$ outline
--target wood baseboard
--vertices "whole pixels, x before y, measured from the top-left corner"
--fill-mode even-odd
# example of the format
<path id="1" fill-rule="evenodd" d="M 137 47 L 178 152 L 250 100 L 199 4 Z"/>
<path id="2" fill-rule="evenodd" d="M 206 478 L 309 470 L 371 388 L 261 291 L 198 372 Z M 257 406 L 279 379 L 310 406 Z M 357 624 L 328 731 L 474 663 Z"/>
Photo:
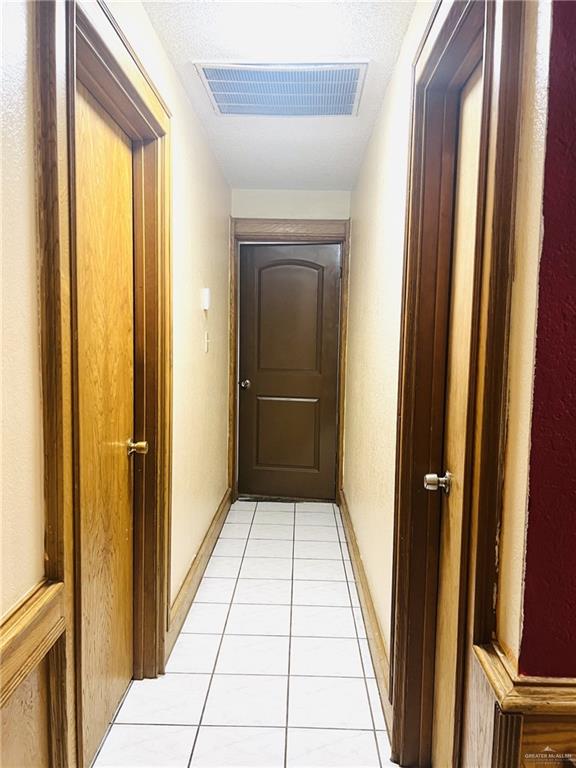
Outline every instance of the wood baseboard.
<path id="1" fill-rule="evenodd" d="M 366 627 L 366 632 L 371 654 L 388 732 L 391 733 L 392 721 L 392 705 L 388 688 L 390 672 L 389 658 L 385 645 L 369 587 L 350 514 L 348 503 L 344 489 L 340 489 L 338 496 L 341 511 L 351 557 L 352 565 L 356 579 L 356 584 Z"/>
<path id="2" fill-rule="evenodd" d="M 219 535 L 231 505 L 232 491 L 229 487 L 223 497 L 199 549 L 193 561 L 181 587 L 169 611 L 169 624 L 165 640 L 165 663 L 167 662 L 193 600 L 206 567 Z"/>

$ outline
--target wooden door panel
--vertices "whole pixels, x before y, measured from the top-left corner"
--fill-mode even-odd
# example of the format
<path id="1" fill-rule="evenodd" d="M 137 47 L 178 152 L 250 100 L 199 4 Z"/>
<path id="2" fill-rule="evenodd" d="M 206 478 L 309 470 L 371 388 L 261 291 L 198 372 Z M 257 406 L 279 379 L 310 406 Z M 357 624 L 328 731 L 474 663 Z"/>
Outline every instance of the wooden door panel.
<path id="1" fill-rule="evenodd" d="M 315 398 L 297 398 L 257 397 L 257 433 L 256 466 L 260 468 L 271 468 L 319 470 L 319 400 Z"/>
<path id="2" fill-rule="evenodd" d="M 132 142 L 87 90 L 78 83 L 76 100 L 77 272 L 78 455 L 80 536 L 79 566 L 81 614 L 78 626 L 81 634 L 82 736 L 84 760 L 89 765 L 133 673 L 133 567 L 131 469 L 126 446 L 133 433 L 133 195 Z"/>
<path id="3" fill-rule="evenodd" d="M 259 337 L 258 348 L 258 371 L 319 371 L 321 348 L 323 275 L 321 267 L 311 264 L 287 264 L 279 263 L 262 268 L 259 277 L 259 305 L 256 317 Z"/>
<path id="4" fill-rule="evenodd" d="M 463 481 L 467 474 L 467 439 L 470 414 L 470 384 L 473 306 L 475 271 L 478 183 L 483 85 L 481 64 L 467 81 L 461 95 L 452 256 L 444 444 L 444 471 L 450 471 L 452 478 L 450 494 L 444 498 L 442 506 L 438 602 L 437 613 L 434 701 L 433 760 L 434 765 L 452 765 L 454 760 L 455 725 L 458 721 L 455 710 L 458 705 L 457 666 L 462 629 L 461 618 L 461 564 L 463 557 L 463 514 L 466 502 L 466 492 Z"/>
<path id="5" fill-rule="evenodd" d="M 254 245 L 241 247 L 240 264 L 240 380 L 250 380 L 250 388 L 239 392 L 239 493 L 255 495 L 334 499 L 336 479 L 340 245 Z"/>

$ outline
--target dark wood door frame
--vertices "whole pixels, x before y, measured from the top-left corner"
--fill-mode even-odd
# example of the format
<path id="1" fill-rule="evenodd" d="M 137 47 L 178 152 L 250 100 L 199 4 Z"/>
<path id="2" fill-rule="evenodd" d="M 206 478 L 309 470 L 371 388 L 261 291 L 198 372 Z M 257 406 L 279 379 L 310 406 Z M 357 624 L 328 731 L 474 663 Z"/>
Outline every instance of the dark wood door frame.
<path id="1" fill-rule="evenodd" d="M 134 465 L 134 678 L 153 677 L 164 670 L 164 643 L 168 622 L 167 578 L 169 558 L 171 447 L 171 240 L 170 113 L 103 1 L 96 4 L 75 0 L 65 3 L 47 0 L 37 4 L 36 20 L 38 47 L 37 67 L 39 116 L 38 157 L 40 176 L 42 339 L 46 473 L 48 577 L 64 581 L 66 611 L 68 719 L 76 718 L 77 756 L 82 763 L 80 695 L 81 678 L 79 636 L 73 629 L 82 616 L 78 611 L 80 582 L 78 484 L 79 467 L 76 332 L 76 299 L 75 220 L 76 214 L 74 124 L 76 80 L 81 81 L 133 141 L 135 308 L 135 438 L 149 441 L 148 456 L 139 456 Z"/>
<path id="2" fill-rule="evenodd" d="M 342 486 L 343 458 L 343 420 L 345 396 L 345 374 L 349 263 L 349 220 L 246 219 L 232 218 L 230 230 L 230 289 L 229 304 L 230 318 L 229 347 L 229 421 L 228 474 L 233 500 L 238 497 L 238 469 L 237 454 L 238 432 L 238 389 L 239 297 L 239 256 L 241 243 L 298 243 L 339 244 L 341 248 L 342 277 L 341 282 L 338 373 L 338 420 L 336 493 L 339 494 Z"/>
<path id="3" fill-rule="evenodd" d="M 476 252 L 469 433 L 465 437 L 472 458 L 467 469 L 467 503 L 464 516 L 459 620 L 464 638 L 465 621 L 472 622 L 474 644 L 490 641 L 495 626 L 496 542 L 502 499 L 503 461 L 506 432 L 507 353 L 514 250 L 514 224 L 523 4 L 488 0 L 457 0 L 440 6 L 417 52 L 413 73 L 413 107 L 399 384 L 393 588 L 391 689 L 393 708 L 392 755 L 401 765 L 428 766 L 431 759 L 440 500 L 437 495 L 423 491 L 423 473 L 440 470 L 442 461 L 446 356 L 459 89 L 476 64 L 482 59 L 484 82 Z M 457 659 L 460 698 L 455 702 L 456 755 L 459 749 L 464 642 Z M 468 525 L 473 505 L 481 523 L 473 554 L 469 551 Z M 466 616 L 467 583 L 472 584 L 471 615 Z M 476 563 L 474 571 L 468 569 L 469 561 Z"/>

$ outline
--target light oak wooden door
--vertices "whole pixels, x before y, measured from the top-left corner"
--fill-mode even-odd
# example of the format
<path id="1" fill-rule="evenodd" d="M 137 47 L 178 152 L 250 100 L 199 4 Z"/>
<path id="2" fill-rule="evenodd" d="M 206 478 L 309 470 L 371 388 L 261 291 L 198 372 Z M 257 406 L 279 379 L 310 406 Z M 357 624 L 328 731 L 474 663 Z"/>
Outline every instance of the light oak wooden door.
<path id="1" fill-rule="evenodd" d="M 451 473 L 450 493 L 444 496 L 442 507 L 436 641 L 432 765 L 447 768 L 454 765 L 454 739 L 459 715 L 457 709 L 457 682 L 458 636 L 462 629 L 460 596 L 463 526 L 463 514 L 466 490 L 462 481 L 466 474 L 468 421 L 471 417 L 470 398 L 470 379 L 473 330 L 472 326 L 477 217 L 477 196 L 480 150 L 483 84 L 480 64 L 461 91 L 452 255 L 444 444 L 444 470 Z"/>
<path id="2" fill-rule="evenodd" d="M 77 625 L 80 636 L 82 750 L 85 764 L 90 764 L 111 718 L 133 675 L 133 539 L 131 461 L 127 453 L 127 441 L 133 437 L 133 369 L 134 365 L 133 276 L 133 176 L 131 140 L 85 88 L 78 83 L 76 99 L 76 200 L 77 370 L 79 542 L 78 577 L 80 581 L 80 604 Z"/>

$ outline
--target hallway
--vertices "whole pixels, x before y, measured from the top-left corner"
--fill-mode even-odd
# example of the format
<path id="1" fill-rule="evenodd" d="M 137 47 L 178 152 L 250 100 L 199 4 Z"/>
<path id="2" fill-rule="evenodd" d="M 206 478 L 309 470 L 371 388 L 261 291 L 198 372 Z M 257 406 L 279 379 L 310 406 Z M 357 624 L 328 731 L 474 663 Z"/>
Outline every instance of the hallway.
<path id="1" fill-rule="evenodd" d="M 576 247 L 576 0 L 1 0 L 1 207 L 2 483 L 0 526 L 0 765 L 5 768 L 523 768 L 576 764 Z"/>
<path id="2" fill-rule="evenodd" d="M 389 745 L 340 512 L 332 503 L 291 503 L 238 501 L 232 506 L 163 677 L 132 683 L 96 760 L 95 768 L 133 766 L 263 767 L 326 767 L 368 768 L 391 765 Z"/>

